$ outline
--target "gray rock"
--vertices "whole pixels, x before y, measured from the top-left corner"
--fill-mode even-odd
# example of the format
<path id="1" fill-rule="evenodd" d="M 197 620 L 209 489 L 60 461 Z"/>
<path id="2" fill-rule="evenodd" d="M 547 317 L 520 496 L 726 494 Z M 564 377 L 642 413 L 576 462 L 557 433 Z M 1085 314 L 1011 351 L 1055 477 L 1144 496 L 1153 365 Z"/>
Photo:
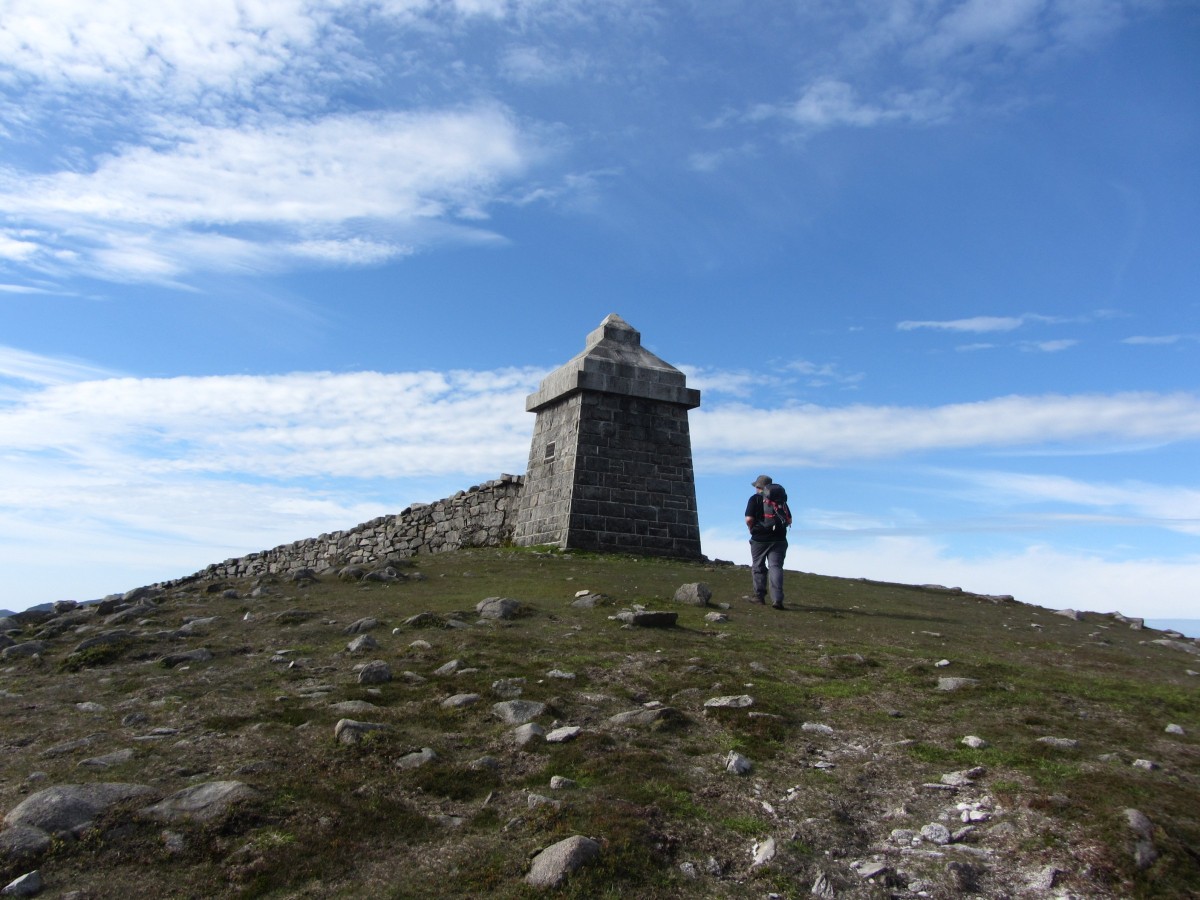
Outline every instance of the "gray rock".
<path id="1" fill-rule="evenodd" d="M 349 700 L 334 703 L 330 705 L 330 709 L 336 713 L 343 716 L 350 716 L 356 714 L 368 714 L 380 711 L 380 707 L 367 701 L 359 700 Z"/>
<path id="2" fill-rule="evenodd" d="M 372 619 L 369 615 L 346 626 L 342 631 L 342 635 L 365 635 L 367 631 L 372 631 L 379 628 L 379 619 Z"/>
<path id="3" fill-rule="evenodd" d="M 1077 749 L 1080 741 L 1073 739 L 1048 736 L 1037 738 L 1037 742 L 1056 749 L 1065 750 L 1070 750 Z"/>
<path id="4" fill-rule="evenodd" d="M 724 767 L 727 772 L 737 775 L 741 775 L 748 774 L 753 768 L 752 763 L 743 755 L 731 750 L 725 760 Z"/>
<path id="5" fill-rule="evenodd" d="M 418 768 L 436 760 L 438 756 L 432 748 L 423 748 L 419 751 L 416 751 L 405 755 L 396 760 L 396 767 L 408 770 Z"/>
<path id="6" fill-rule="evenodd" d="M 506 620 L 515 618 L 521 613 L 522 607 L 519 601 L 510 598 L 490 597 L 479 602 L 476 606 L 475 611 L 481 618 L 495 620 Z"/>
<path id="7" fill-rule="evenodd" d="M 370 634 L 360 634 L 347 645 L 347 650 L 352 653 L 359 653 L 379 649 L 379 644 Z"/>
<path id="8" fill-rule="evenodd" d="M 515 729 L 512 735 L 512 740 L 519 747 L 524 747 L 532 741 L 536 739 L 544 739 L 546 733 L 543 727 L 533 722 L 529 722 Z"/>
<path id="9" fill-rule="evenodd" d="M 707 607 L 712 596 L 711 588 L 706 583 L 698 582 L 681 585 L 674 594 L 674 601 L 681 604 L 698 607 Z"/>
<path id="10" fill-rule="evenodd" d="M 52 838 L 47 832 L 39 828 L 26 825 L 17 825 L 0 832 L 0 858 L 16 861 L 25 861 L 40 856 L 49 850 L 52 844 Z"/>
<path id="11" fill-rule="evenodd" d="M 39 756 L 43 758 L 50 758 L 70 754 L 82 749 L 86 749 L 107 738 L 105 733 L 94 733 L 77 739 L 61 743 L 50 747 L 40 753 Z"/>
<path id="12" fill-rule="evenodd" d="M 335 740 L 342 744 L 351 745 L 360 743 L 367 734 L 373 731 L 385 730 L 389 727 L 383 724 L 362 722 L 347 718 L 343 718 L 336 723 L 334 732 Z"/>
<path id="13" fill-rule="evenodd" d="M 491 686 L 492 692 L 496 695 L 508 699 L 514 699 L 520 697 L 523 691 L 526 679 L 522 677 L 512 678 L 500 679 L 493 682 Z"/>
<path id="14" fill-rule="evenodd" d="M 639 709 L 613 715 L 607 721 L 607 725 L 614 727 L 644 727 L 648 726 L 659 727 L 680 722 L 684 719 L 684 715 L 674 708 L 665 706 L 648 709 Z"/>
<path id="15" fill-rule="evenodd" d="M 553 790 L 565 790 L 572 789 L 578 786 L 577 782 L 563 776 L 555 775 L 550 778 L 550 788 Z"/>
<path id="16" fill-rule="evenodd" d="M 535 887 L 546 888 L 557 888 L 572 874 L 599 857 L 601 850 L 600 845 L 595 841 L 585 837 L 576 835 L 559 842 L 538 853 L 533 859 L 530 870 L 525 879 L 527 883 Z"/>
<path id="17" fill-rule="evenodd" d="M 1186 733 L 1183 727 L 1177 724 L 1168 724 L 1165 729 L 1166 733 L 1179 736 L 1182 736 Z"/>
<path id="18" fill-rule="evenodd" d="M 481 699 L 480 695 L 476 693 L 460 693 L 447 698 L 441 702 L 441 708 L 454 709 L 464 708 L 475 704 Z"/>
<path id="19" fill-rule="evenodd" d="M 96 817 L 116 804 L 156 796 L 158 792 L 149 786 L 120 783 L 97 783 L 82 785 L 61 785 L 47 788 L 28 797 L 6 815 L 4 821 L 7 826 L 30 826 L 51 834 L 75 834 L 89 827 Z"/>
<path id="20" fill-rule="evenodd" d="M 234 805 L 258 799 L 259 794 L 254 789 L 239 781 L 215 781 L 192 786 L 172 794 L 158 803 L 142 809 L 139 814 L 147 818 L 166 823 L 187 821 L 203 824 L 213 822 L 225 816 Z"/>
<path id="21" fill-rule="evenodd" d="M 159 664 L 167 668 L 174 668 L 181 665 L 186 665 L 197 662 L 204 662 L 212 660 L 214 656 L 212 652 L 205 648 L 199 648 L 195 650 L 165 655 L 158 660 Z"/>
<path id="22" fill-rule="evenodd" d="M 939 677 L 937 684 L 937 690 L 942 691 L 956 691 L 972 687 L 978 684 L 978 680 L 973 678 L 963 677 Z"/>
<path id="23" fill-rule="evenodd" d="M 951 834 L 948 828 L 940 823 L 931 823 L 922 827 L 920 831 L 921 837 L 937 845 L 945 845 L 950 843 L 952 838 Z"/>
<path id="24" fill-rule="evenodd" d="M 375 660 L 365 664 L 358 672 L 357 678 L 358 684 L 381 684 L 390 682 L 392 678 L 392 673 L 389 665 L 384 660 Z"/>
<path id="25" fill-rule="evenodd" d="M 507 724 L 516 725 L 522 725 L 544 714 L 547 706 L 543 703 L 519 699 L 499 702 L 492 706 L 493 714 Z"/>
<path id="26" fill-rule="evenodd" d="M 733 696 L 723 696 L 712 698 L 705 701 L 704 706 L 707 708 L 743 708 L 752 706 L 754 702 L 753 698 L 748 695 L 735 695 Z"/>
<path id="27" fill-rule="evenodd" d="M 1170 639 L 1160 639 L 1150 641 L 1149 643 L 1195 655 L 1200 655 L 1200 644 Z"/>
<path id="28" fill-rule="evenodd" d="M 546 743 L 564 743 L 573 740 L 581 733 L 582 729 L 577 726 L 564 726 L 548 732 L 545 736 Z"/>
<path id="29" fill-rule="evenodd" d="M 458 659 L 453 659 L 436 669 L 432 674 L 439 677 L 444 677 L 455 674 L 463 665 L 462 661 Z"/>
<path id="30" fill-rule="evenodd" d="M 0 894 L 11 896 L 30 897 L 35 896 L 43 890 L 44 885 L 39 871 L 35 870 L 19 877 L 0 890 Z"/>
<path id="31" fill-rule="evenodd" d="M 9 660 L 27 658 L 40 655 L 46 652 L 48 646 L 46 642 L 34 640 L 17 643 L 0 650 L 0 659 Z"/>
<path id="32" fill-rule="evenodd" d="M 983 749 L 989 746 L 987 741 L 980 737 L 973 735 L 967 735 L 961 741 L 961 743 L 973 749 Z"/>
<path id="33" fill-rule="evenodd" d="M 106 754 L 82 760 L 76 765 L 82 768 L 108 768 L 122 764 L 132 759 L 134 755 L 134 750 L 129 747 Z"/>

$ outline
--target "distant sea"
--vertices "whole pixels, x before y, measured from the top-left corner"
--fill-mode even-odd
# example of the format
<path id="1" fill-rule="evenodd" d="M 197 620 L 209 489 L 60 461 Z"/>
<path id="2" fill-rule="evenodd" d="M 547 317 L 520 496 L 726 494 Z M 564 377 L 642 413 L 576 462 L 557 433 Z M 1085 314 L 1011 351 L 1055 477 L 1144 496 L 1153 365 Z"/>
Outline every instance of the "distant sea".
<path id="1" fill-rule="evenodd" d="M 1147 619 L 1143 623 L 1148 627 L 1160 630 L 1171 630 L 1176 631 L 1190 638 L 1200 638 L 1200 619 Z"/>

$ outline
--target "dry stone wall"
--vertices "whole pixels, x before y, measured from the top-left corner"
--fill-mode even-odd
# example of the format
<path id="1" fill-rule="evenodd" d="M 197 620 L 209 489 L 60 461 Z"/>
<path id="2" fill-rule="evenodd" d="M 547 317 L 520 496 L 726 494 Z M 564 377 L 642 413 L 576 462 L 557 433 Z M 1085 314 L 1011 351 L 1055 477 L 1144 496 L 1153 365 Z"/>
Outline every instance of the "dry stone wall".
<path id="1" fill-rule="evenodd" d="M 396 515 L 377 518 L 349 530 L 326 534 L 214 564 L 186 579 L 236 579 L 269 575 L 285 576 L 307 568 L 318 572 L 350 565 L 367 565 L 393 558 L 404 558 L 420 554 L 443 552 L 469 547 L 498 546 L 511 539 L 515 521 L 515 513 L 524 485 L 524 477 L 504 474 L 498 479 L 459 492 L 451 497 L 429 504 L 414 504 Z"/>

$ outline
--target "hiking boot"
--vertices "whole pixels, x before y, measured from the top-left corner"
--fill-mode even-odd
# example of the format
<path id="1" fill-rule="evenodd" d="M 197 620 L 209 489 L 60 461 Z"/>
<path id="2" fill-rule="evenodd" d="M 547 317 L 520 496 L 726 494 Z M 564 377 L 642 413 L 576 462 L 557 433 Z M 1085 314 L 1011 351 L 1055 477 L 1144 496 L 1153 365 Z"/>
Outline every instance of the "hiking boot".
<path id="1" fill-rule="evenodd" d="M 765 604 L 765 598 L 762 596 L 749 595 L 745 595 L 743 599 L 750 603 Z"/>
<path id="2" fill-rule="evenodd" d="M 781 601 L 777 601 L 772 604 L 772 608 L 778 610 L 784 610 L 784 605 Z"/>

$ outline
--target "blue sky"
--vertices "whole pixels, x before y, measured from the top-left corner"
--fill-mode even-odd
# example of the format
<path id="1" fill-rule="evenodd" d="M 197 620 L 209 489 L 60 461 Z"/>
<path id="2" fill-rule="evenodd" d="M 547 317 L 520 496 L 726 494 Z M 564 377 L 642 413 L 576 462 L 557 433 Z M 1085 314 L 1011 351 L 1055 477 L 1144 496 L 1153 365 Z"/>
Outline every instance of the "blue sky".
<path id="1" fill-rule="evenodd" d="M 1159 617 L 1200 616 L 1200 295 L 1200 4 L 1162 0 L 860 0 L 838 4 L 725 0 L 275 0 L 256 2 L 2 0 L 0 33 L 0 607 L 90 598 L 193 572 L 212 562 L 353 525 L 524 467 L 533 423 L 523 400 L 612 311 L 641 331 L 644 345 L 687 372 L 703 403 L 691 417 L 704 552 L 745 563 L 741 513 L 753 477 L 764 471 L 788 487 L 797 517 L 788 567 L 834 575 L 959 586 L 1045 605 Z"/>

